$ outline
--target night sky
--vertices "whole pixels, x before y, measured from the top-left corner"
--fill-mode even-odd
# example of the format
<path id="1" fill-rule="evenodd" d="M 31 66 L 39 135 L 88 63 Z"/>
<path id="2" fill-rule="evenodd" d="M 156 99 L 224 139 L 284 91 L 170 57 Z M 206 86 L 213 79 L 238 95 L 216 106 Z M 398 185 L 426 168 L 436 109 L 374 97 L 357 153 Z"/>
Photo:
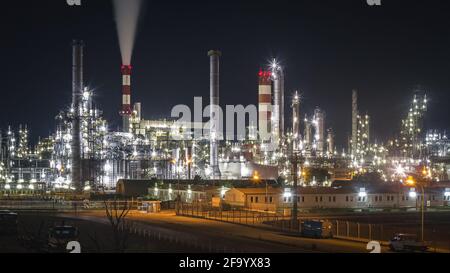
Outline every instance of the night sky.
<path id="1" fill-rule="evenodd" d="M 369 113 L 373 119 L 372 136 L 380 141 L 386 140 L 399 126 L 401 118 L 406 114 L 415 86 L 420 85 L 426 89 L 431 100 L 427 120 L 429 128 L 449 129 L 450 69 L 450 5 L 445 1 L 382 0 L 382 7 L 369 7 L 364 0 L 326 1 L 206 0 L 202 1 L 167 0 L 163 1 L 147 1 L 141 20 L 133 56 L 132 102 L 142 101 L 144 117 L 148 119 L 169 116 L 172 106 L 179 104 L 192 104 L 194 96 L 204 96 L 204 106 L 209 102 L 209 61 L 207 55 L 208 49 L 219 49 L 224 53 L 221 62 L 221 104 L 257 104 L 257 71 L 273 57 L 279 58 L 286 68 L 286 101 L 290 101 L 290 94 L 297 89 L 303 94 L 302 114 L 306 112 L 310 115 L 317 105 L 327 112 L 326 128 L 333 127 L 337 135 L 337 144 L 342 147 L 346 142 L 351 126 L 351 90 L 356 87 L 360 93 L 360 111 Z M 2 37 L 1 50 L 3 64 L 0 68 L 2 77 L 0 108 L 0 128 L 27 123 L 35 140 L 39 136 L 45 137 L 55 128 L 54 118 L 59 110 L 69 105 L 71 98 L 71 41 L 75 38 L 84 40 L 87 46 L 85 52 L 85 82 L 97 91 L 95 100 L 114 129 L 120 125 L 121 83 L 120 67 L 121 61 L 111 0 L 82 0 L 82 7 L 69 7 L 64 0 L 41 0 L 37 1 L 8 1 L 2 3 L 0 28 Z M 287 110 L 285 123 L 290 127 L 291 111 Z"/>

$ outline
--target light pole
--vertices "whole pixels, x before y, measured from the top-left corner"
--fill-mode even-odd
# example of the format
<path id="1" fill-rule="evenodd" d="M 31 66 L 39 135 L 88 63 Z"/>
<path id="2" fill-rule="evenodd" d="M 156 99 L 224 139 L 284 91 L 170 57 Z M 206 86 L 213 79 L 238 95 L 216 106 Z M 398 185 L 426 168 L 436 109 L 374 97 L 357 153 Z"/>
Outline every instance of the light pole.
<path id="1" fill-rule="evenodd" d="M 302 168 L 300 169 L 303 169 L 303 159 L 301 155 L 299 156 L 294 150 L 294 153 L 291 159 L 291 160 L 293 167 L 293 178 L 294 182 L 293 187 L 293 193 L 292 198 L 293 196 L 293 201 L 292 220 L 296 229 L 298 214 L 298 164 L 300 164 Z"/>
<path id="2" fill-rule="evenodd" d="M 422 243 L 424 240 L 424 210 L 425 196 L 424 185 L 421 183 L 417 183 L 414 179 L 414 178 L 410 176 L 407 180 L 407 184 L 412 185 L 419 186 L 421 190 L 421 230 L 421 237 Z"/>
<path id="3" fill-rule="evenodd" d="M 191 158 L 189 158 L 186 163 L 187 163 L 188 171 L 188 180 L 191 180 L 191 168 L 192 162 L 193 162 Z"/>
<path id="4" fill-rule="evenodd" d="M 423 185 L 420 185 L 421 191 L 422 191 L 421 204 L 421 237 L 422 243 L 424 240 L 424 209 L 425 197 L 425 193 Z"/>

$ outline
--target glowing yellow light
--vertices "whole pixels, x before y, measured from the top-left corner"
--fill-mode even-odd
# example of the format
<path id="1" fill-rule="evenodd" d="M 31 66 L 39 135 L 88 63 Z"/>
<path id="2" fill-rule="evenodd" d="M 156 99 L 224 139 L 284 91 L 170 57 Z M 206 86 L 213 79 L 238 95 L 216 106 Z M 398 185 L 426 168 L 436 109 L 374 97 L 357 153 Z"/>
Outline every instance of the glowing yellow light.
<path id="1" fill-rule="evenodd" d="M 260 177 L 258 172 L 256 170 L 253 175 L 253 180 L 257 182 L 258 181 L 260 180 Z"/>
<path id="2" fill-rule="evenodd" d="M 410 175 L 406 181 L 406 183 L 410 185 L 414 185 L 415 183 L 415 181 L 413 177 L 411 176 Z"/>

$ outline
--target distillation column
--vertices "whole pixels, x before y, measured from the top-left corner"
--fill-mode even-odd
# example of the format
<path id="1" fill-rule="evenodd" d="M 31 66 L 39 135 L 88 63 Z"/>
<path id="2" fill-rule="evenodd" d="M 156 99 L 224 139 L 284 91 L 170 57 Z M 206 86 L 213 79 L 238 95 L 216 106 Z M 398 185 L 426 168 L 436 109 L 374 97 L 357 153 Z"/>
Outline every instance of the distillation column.
<path id="1" fill-rule="evenodd" d="M 292 123 L 293 132 L 292 130 L 294 150 L 298 150 L 299 145 L 300 131 L 300 99 L 297 91 L 296 91 L 293 98 L 292 105 L 292 111 L 293 115 L 292 119 L 293 125 Z"/>

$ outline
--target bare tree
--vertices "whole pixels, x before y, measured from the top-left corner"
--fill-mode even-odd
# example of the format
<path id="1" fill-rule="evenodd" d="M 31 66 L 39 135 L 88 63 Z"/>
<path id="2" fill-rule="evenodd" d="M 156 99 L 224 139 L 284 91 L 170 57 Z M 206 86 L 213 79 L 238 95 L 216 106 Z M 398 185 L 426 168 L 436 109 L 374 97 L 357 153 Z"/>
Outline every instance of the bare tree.
<path id="1" fill-rule="evenodd" d="M 97 232 L 94 232 L 94 233 L 92 236 L 91 233 L 88 233 L 88 236 L 90 240 L 91 240 L 95 247 L 95 250 L 98 252 L 96 253 L 101 253 L 102 251 L 102 246 L 100 242 L 100 239 L 98 237 Z"/>
<path id="2" fill-rule="evenodd" d="M 112 201 L 104 201 L 105 207 L 106 215 L 111 225 L 113 234 L 114 242 L 114 252 L 121 253 L 125 251 L 128 238 L 128 232 L 126 232 L 124 228 L 125 220 L 131 209 L 131 203 L 128 201 L 118 201 L 116 198 Z"/>

